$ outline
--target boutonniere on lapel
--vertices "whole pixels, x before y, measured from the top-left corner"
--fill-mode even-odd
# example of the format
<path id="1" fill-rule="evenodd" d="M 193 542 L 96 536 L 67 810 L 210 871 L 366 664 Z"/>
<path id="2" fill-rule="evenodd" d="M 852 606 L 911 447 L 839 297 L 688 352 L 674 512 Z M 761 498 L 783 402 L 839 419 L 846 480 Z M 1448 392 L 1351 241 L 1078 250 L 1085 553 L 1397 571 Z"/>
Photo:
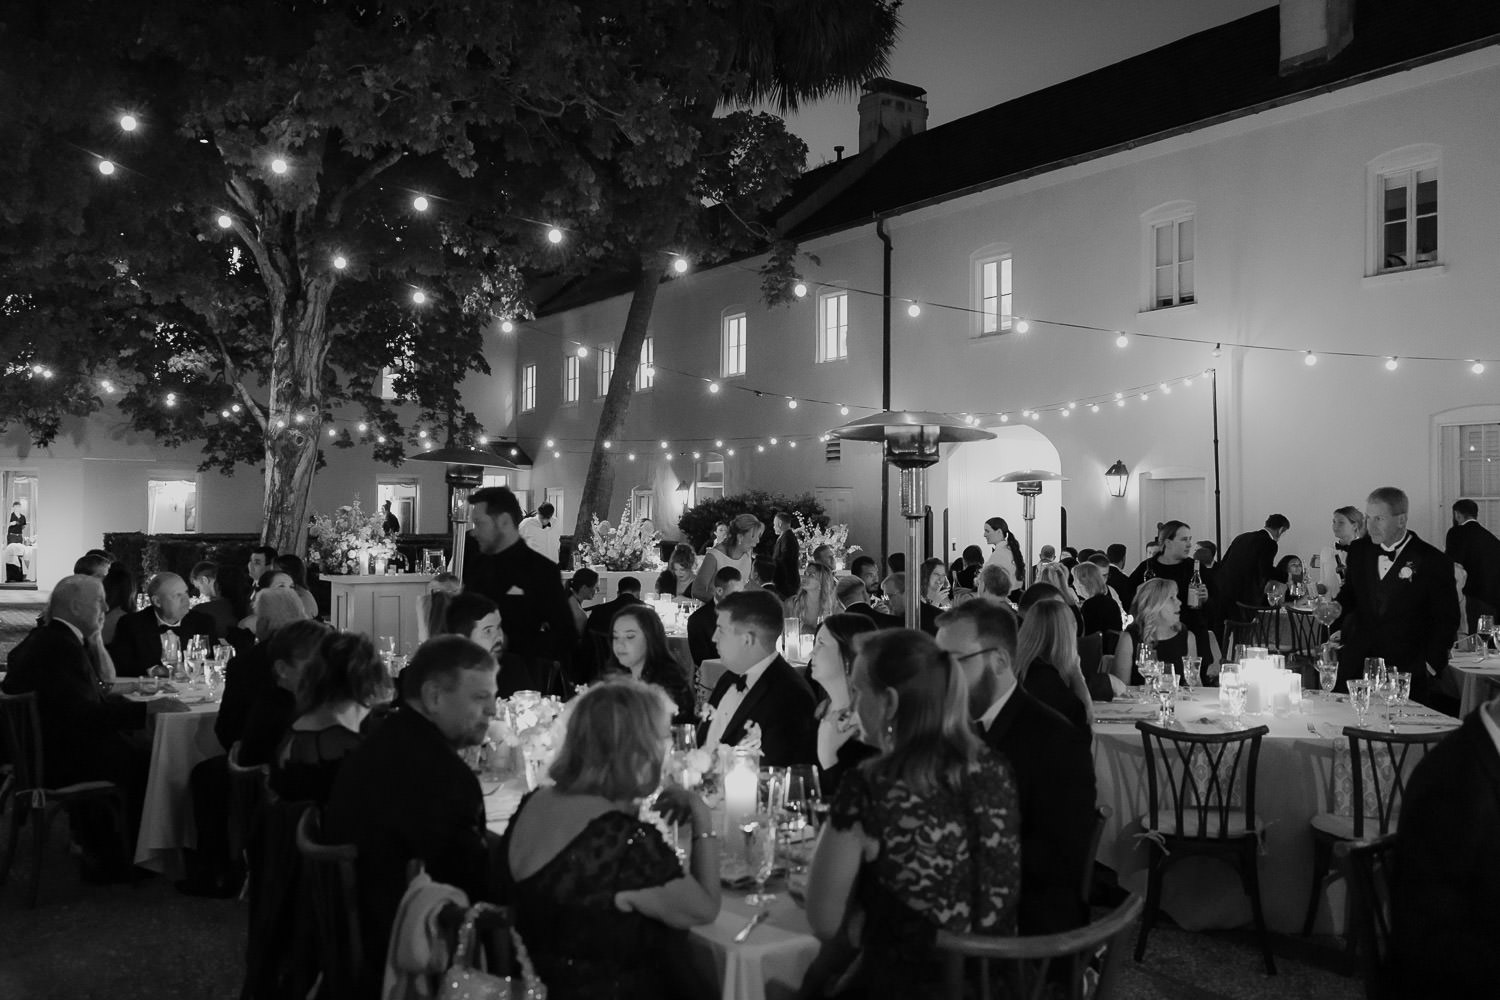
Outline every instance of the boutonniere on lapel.
<path id="1" fill-rule="evenodd" d="M 762 747 L 762 733 L 760 725 L 752 721 L 746 724 L 743 737 L 737 745 L 738 749 L 759 751 Z"/>
<path id="2" fill-rule="evenodd" d="M 1404 581 L 1411 581 L 1414 577 L 1414 568 L 1409 564 L 1401 567 L 1398 573 L 1398 578 Z"/>

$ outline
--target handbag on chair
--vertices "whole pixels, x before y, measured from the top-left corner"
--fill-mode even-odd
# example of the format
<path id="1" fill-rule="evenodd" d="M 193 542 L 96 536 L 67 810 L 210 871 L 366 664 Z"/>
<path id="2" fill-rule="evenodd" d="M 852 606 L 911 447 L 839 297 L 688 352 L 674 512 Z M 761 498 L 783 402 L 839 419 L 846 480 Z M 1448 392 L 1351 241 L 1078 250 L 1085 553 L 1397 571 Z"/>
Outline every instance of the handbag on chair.
<path id="1" fill-rule="evenodd" d="M 547 990 L 538 978 L 523 942 L 513 924 L 506 920 L 508 933 L 515 952 L 515 960 L 520 969 L 520 976 L 498 975 L 476 966 L 476 921 L 483 914 L 505 914 L 503 910 L 490 904 L 478 903 L 467 911 L 459 931 L 452 963 L 442 978 L 437 1000 L 546 1000 Z"/>

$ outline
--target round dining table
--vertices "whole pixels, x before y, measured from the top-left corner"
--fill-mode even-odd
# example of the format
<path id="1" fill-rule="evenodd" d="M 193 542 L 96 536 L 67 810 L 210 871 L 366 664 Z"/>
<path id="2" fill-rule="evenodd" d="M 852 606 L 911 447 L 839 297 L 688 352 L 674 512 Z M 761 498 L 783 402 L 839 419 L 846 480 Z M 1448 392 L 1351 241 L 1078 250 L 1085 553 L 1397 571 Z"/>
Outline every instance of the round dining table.
<path id="1" fill-rule="evenodd" d="M 188 783 L 191 772 L 199 762 L 225 753 L 213 732 L 220 705 L 205 688 L 186 688 L 176 696 L 188 704 L 188 711 L 159 713 L 150 717 L 152 729 L 150 767 L 136 844 L 134 863 L 175 878 L 184 874 L 183 850 L 197 846 L 197 834 Z M 129 692 L 126 697 L 139 702 L 163 695 L 147 696 Z"/>

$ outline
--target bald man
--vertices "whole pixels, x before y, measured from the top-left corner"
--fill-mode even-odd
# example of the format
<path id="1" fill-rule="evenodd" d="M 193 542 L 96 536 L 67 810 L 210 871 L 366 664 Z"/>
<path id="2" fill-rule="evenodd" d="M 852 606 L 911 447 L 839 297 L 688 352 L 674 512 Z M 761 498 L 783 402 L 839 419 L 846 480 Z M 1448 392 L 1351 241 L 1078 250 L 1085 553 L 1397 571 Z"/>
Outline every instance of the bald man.
<path id="1" fill-rule="evenodd" d="M 219 637 L 212 617 L 191 608 L 187 583 L 177 574 L 164 571 L 152 577 L 146 586 L 150 604 L 147 608 L 126 615 L 118 621 L 114 638 L 109 647 L 117 674 L 122 677 L 142 677 L 162 659 L 161 635 L 169 631 L 177 635 L 180 649 L 185 649 L 191 635 L 205 635 L 211 645 Z"/>
<path id="2" fill-rule="evenodd" d="M 125 787 L 132 830 L 138 821 L 149 765 L 148 745 L 136 734 L 145 727 L 147 715 L 188 709 L 173 697 L 135 703 L 105 692 L 85 649 L 96 640 L 106 611 L 102 584 L 96 576 L 72 575 L 60 581 L 51 593 L 47 624 L 36 627 L 10 654 L 3 689 L 8 695 L 35 692 L 41 718 L 47 783 L 53 787 L 91 780 L 111 780 Z M 74 837 L 84 852 L 84 876 L 90 880 L 110 881 L 126 876 L 131 868 L 109 814 L 77 807 L 69 818 Z"/>

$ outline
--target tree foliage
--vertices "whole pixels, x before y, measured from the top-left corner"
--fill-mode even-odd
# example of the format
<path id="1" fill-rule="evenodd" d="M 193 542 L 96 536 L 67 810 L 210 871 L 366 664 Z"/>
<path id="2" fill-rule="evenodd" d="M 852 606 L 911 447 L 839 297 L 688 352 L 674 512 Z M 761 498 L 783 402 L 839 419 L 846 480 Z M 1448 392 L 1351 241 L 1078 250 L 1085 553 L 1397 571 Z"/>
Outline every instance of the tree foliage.
<path id="1" fill-rule="evenodd" d="M 774 545 L 775 537 L 771 530 L 773 515 L 779 510 L 789 513 L 799 512 L 811 522 L 826 523 L 825 508 L 809 492 L 794 496 L 757 489 L 704 501 L 684 511 L 678 518 L 678 528 L 696 549 L 700 549 L 714 537 L 716 523 L 731 521 L 740 514 L 751 513 L 768 526 L 757 549 L 759 553 L 768 555 Z"/>

